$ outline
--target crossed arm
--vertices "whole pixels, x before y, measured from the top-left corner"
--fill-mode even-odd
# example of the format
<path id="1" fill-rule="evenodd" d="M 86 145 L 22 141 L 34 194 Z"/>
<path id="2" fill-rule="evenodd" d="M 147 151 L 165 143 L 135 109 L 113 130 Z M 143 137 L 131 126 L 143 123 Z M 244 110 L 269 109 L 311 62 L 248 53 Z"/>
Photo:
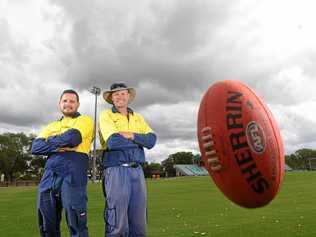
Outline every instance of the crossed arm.
<path id="1" fill-rule="evenodd" d="M 157 138 L 155 134 L 151 132 L 146 134 L 141 134 L 129 132 L 119 132 L 113 134 L 109 137 L 107 141 L 107 145 L 110 150 L 121 150 L 130 148 L 145 147 L 148 149 L 150 149 L 155 145 Z"/>
<path id="2" fill-rule="evenodd" d="M 31 150 L 33 155 L 50 155 L 50 154 L 55 152 L 70 151 L 74 151 L 77 146 L 82 142 L 82 137 L 80 131 L 72 128 L 63 133 L 59 135 L 51 136 L 46 139 L 44 138 L 37 138 L 33 141 Z"/>

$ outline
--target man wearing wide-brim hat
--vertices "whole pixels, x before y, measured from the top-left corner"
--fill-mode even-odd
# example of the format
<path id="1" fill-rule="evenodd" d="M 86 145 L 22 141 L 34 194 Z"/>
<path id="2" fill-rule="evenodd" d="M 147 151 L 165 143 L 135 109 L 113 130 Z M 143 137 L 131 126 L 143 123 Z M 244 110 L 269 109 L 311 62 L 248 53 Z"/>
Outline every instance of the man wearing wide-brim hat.
<path id="1" fill-rule="evenodd" d="M 110 90 L 106 91 L 103 93 L 103 97 L 107 103 L 108 102 L 109 104 L 113 104 L 112 97 L 113 96 L 111 96 L 113 92 L 124 90 L 127 90 L 129 95 L 129 104 L 135 98 L 136 94 L 136 92 L 134 88 L 128 87 L 123 83 L 115 83 L 111 85 Z"/>
<path id="2" fill-rule="evenodd" d="M 146 232 L 147 218 L 146 214 L 147 204 L 147 194 L 143 170 L 141 166 L 145 161 L 144 147 L 150 149 L 156 144 L 156 135 L 140 114 L 135 112 L 128 106 L 133 100 L 136 94 L 135 89 L 130 87 L 123 83 L 115 83 L 111 85 L 110 90 L 103 92 L 103 98 L 113 107 L 101 112 L 99 120 L 100 130 L 100 141 L 104 150 L 102 157 L 102 161 L 104 170 L 104 183 L 105 208 L 106 236 L 141 237 L 146 237 Z"/>

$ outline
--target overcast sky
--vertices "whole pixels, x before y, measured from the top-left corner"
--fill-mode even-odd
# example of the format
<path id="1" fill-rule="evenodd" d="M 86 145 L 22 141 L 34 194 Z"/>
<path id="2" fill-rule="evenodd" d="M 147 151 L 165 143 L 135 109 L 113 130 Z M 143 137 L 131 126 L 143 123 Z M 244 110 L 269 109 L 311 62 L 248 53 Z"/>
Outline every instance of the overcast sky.
<path id="1" fill-rule="evenodd" d="M 80 93 L 81 101 L 80 112 L 93 116 L 94 98 L 88 91 L 94 84 L 105 90 L 114 82 L 125 82 L 136 89 L 137 95 L 132 107 L 143 115 L 157 133 L 159 138 L 156 148 L 147 153 L 149 161 L 156 162 L 167 158 L 169 154 L 183 150 L 197 153 L 196 122 L 198 108 L 201 98 L 209 86 L 216 81 L 226 79 L 234 79 L 242 81 L 254 89 L 267 103 L 279 124 L 287 154 L 301 148 L 316 148 L 316 65 L 316 2 L 306 0 L 233 0 L 229 1 L 217 0 L 139 0 L 135 1 L 105 0 L 0 0 L 0 132 L 15 132 L 38 133 L 40 128 L 60 116 L 57 105 L 59 96 L 63 89 L 74 88 Z M 99 97 L 99 110 L 110 107 Z"/>

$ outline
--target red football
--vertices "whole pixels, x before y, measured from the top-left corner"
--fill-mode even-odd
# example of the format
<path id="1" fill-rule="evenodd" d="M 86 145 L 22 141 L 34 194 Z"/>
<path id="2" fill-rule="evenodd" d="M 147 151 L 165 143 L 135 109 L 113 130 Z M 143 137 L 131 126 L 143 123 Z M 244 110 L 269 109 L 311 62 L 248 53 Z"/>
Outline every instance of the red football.
<path id="1" fill-rule="evenodd" d="M 226 80 L 215 83 L 208 89 L 201 102 L 198 115 L 198 140 L 203 162 L 216 185 L 231 201 L 241 206 L 249 208 L 254 208 L 263 206 L 269 203 L 275 196 L 278 192 L 284 175 L 284 150 L 280 133 L 276 122 L 266 104 L 257 96 L 255 92 L 246 85 L 238 81 L 232 80 Z"/>

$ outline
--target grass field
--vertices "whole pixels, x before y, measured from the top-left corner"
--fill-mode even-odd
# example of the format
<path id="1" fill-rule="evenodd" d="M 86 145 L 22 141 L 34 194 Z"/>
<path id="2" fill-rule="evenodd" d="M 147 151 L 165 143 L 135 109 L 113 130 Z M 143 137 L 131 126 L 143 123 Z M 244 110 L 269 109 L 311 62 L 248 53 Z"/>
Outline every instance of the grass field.
<path id="1" fill-rule="evenodd" d="M 316 189 L 314 189 L 316 182 L 316 172 L 293 172 L 287 173 L 280 193 L 269 205 L 263 208 L 249 210 L 237 206 L 226 199 L 217 189 L 208 177 L 188 177 L 154 180 L 148 180 L 148 213 L 149 217 L 148 232 L 148 237 L 188 237 L 192 236 L 241 237 L 267 237 L 316 236 Z M 13 188 L 0 188 L 0 221 L 1 225 L 0 232 L 0 237 L 38 237 L 37 220 L 35 207 L 36 199 L 36 187 L 22 187 Z M 104 237 L 103 216 L 103 198 L 100 184 L 89 184 L 88 190 L 89 196 L 89 208 L 88 212 L 89 232 L 91 237 Z M 68 236 L 67 228 L 63 219 L 63 236 Z"/>

